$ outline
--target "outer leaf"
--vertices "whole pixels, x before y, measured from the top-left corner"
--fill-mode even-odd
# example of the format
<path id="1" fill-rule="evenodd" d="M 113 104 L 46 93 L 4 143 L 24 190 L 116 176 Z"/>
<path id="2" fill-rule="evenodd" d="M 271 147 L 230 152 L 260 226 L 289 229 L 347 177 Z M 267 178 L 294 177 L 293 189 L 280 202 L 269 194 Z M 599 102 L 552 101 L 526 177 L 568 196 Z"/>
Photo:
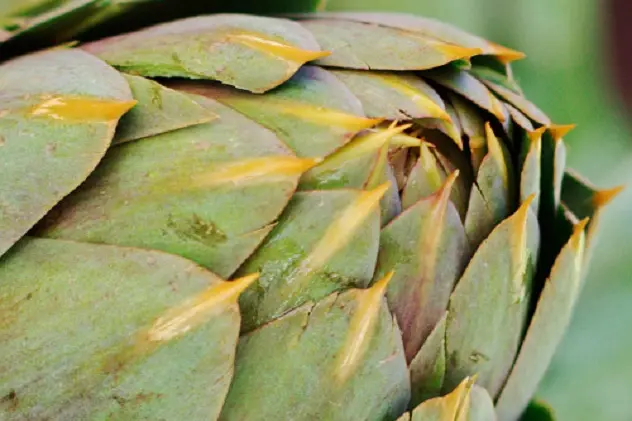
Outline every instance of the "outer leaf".
<path id="1" fill-rule="evenodd" d="M 485 123 L 481 111 L 473 104 L 462 97 L 452 93 L 448 93 L 448 97 L 455 111 L 463 133 L 467 137 L 474 173 L 477 174 L 483 159 L 487 153 L 487 146 L 485 128 Z"/>
<path id="2" fill-rule="evenodd" d="M 497 85 L 499 85 L 519 95 L 522 95 L 522 91 L 520 87 L 516 81 L 512 78 L 498 71 L 487 66 L 478 65 L 474 65 L 469 71 L 480 80 L 483 81 L 488 81 Z"/>
<path id="3" fill-rule="evenodd" d="M 402 133 L 409 125 L 397 127 L 393 126 L 387 129 L 380 129 L 359 134 L 353 140 L 337 150 L 305 174 L 301 179 L 300 188 L 304 190 L 309 189 L 322 189 L 341 188 L 372 189 L 384 183 L 388 183 L 388 191 L 381 200 L 381 215 L 382 225 L 386 224 L 401 212 L 402 207 L 398 191 L 398 186 L 393 169 L 389 163 L 389 142 Z"/>
<path id="4" fill-rule="evenodd" d="M 536 218 L 530 210 L 529 202 L 525 202 L 517 212 L 497 226 L 477 250 L 456 287 L 450 299 L 446 338 L 448 364 L 444 389 L 453 387 L 465 376 L 478 374 L 478 384 L 486 388 L 492 396 L 497 396 L 510 370 L 519 346 L 529 307 L 530 288 L 539 246 L 539 232 Z"/>
<path id="5" fill-rule="evenodd" d="M 85 184 L 60 205 L 47 220 L 39 234 L 49 237 L 158 249 L 187 257 L 226 277 L 230 276 L 256 248 L 270 231 L 273 223 L 285 207 L 296 188 L 300 176 L 314 161 L 294 157 L 274 134 L 226 107 L 204 97 L 194 97 L 206 110 L 219 116 L 216 121 L 117 146 L 109 151 L 104 161 Z"/>
<path id="6" fill-rule="evenodd" d="M 419 351 L 422 345 L 446 310 L 449 298 L 456 281 L 461 274 L 469 257 L 468 246 L 463 226 L 456 210 L 448 199 L 457 173 L 453 173 L 442 188 L 434 195 L 421 200 L 383 229 L 380 240 L 380 249 L 375 277 L 379 279 L 391 271 L 395 272 L 387 293 L 389 307 L 394 313 L 401 329 L 407 361 L 411 361 Z"/>
<path id="7" fill-rule="evenodd" d="M 566 170 L 566 148 L 562 138 L 553 135 L 553 131 L 549 129 L 542 134 L 541 169 L 541 196 L 539 212 L 540 225 L 543 231 L 553 233 L 552 241 L 544 242 L 540 260 L 541 271 L 540 282 L 543 282 L 561 249 L 568 239 L 570 234 L 569 224 L 564 224 L 564 215 L 560 213 L 562 179 Z M 537 285 L 537 290 L 541 289 L 544 285 Z"/>
<path id="8" fill-rule="evenodd" d="M 219 14 L 191 18 L 162 24 L 136 32 L 102 40 L 82 46 L 85 50 L 98 56 L 121 70 L 145 76 L 159 76 L 217 80 L 223 83 L 254 92 L 264 92 L 277 86 L 289 79 L 303 64 L 327 54 L 321 50 L 311 34 L 297 23 L 288 20 L 245 15 L 223 15 Z"/>
<path id="9" fill-rule="evenodd" d="M 542 143 L 542 136 L 544 129 L 539 130 L 523 135 L 523 153 L 520 180 L 520 202 L 524 203 L 531 195 L 535 195 L 531 204 L 534 213 L 538 214 L 541 185 L 541 165 Z"/>
<path id="10" fill-rule="evenodd" d="M 0 180 L 0 255 L 4 253 L 56 204 L 86 179 L 109 148 L 118 118 L 134 105 L 128 85 L 118 73 L 101 61 L 81 51 L 57 50 L 26 56 L 6 63 L 0 67 L 0 163 L 3 171 Z M 42 78 L 43 73 L 56 76 Z M 25 79 L 31 82 L 24 84 Z"/>
<path id="11" fill-rule="evenodd" d="M 445 170 L 433 152 L 428 144 L 424 142 L 421 144 L 419 157 L 408 176 L 407 182 L 402 193 L 402 201 L 404 209 L 412 206 L 422 198 L 430 196 L 440 189 L 447 177 Z"/>
<path id="12" fill-rule="evenodd" d="M 134 108 L 122 118 L 117 130 L 116 136 L 113 142 L 115 144 L 152 136 L 174 130 L 212 121 L 218 117 L 215 113 L 194 101 L 191 97 L 165 87 L 153 81 L 138 76 L 124 75 L 131 88 L 134 99 L 138 102 Z"/>
<path id="13" fill-rule="evenodd" d="M 563 203 L 578 218 L 590 218 L 587 229 L 586 240 L 586 249 L 584 257 L 584 269 L 588 266 L 592 256 L 592 253 L 596 245 L 599 223 L 604 207 L 609 203 L 623 190 L 623 186 L 600 190 L 595 187 L 582 178 L 579 174 L 571 171 L 565 173 L 563 181 L 562 197 Z M 584 278 L 585 280 L 586 271 L 584 271 Z"/>
<path id="14" fill-rule="evenodd" d="M 497 403 L 498 416 L 502 419 L 517 419 L 528 403 L 544 374 L 569 323 L 575 303 L 579 295 L 581 285 L 584 247 L 585 247 L 584 228 L 588 221 L 586 220 L 575 226 L 574 233 L 557 258 L 552 270 L 539 298 L 537 306 L 516 361 Z"/>
<path id="15" fill-rule="evenodd" d="M 508 110 L 513 122 L 523 129 L 529 132 L 533 131 L 535 129 L 533 124 L 529 118 L 524 114 L 512 105 L 506 102 L 505 101 L 504 106 Z"/>
<path id="16" fill-rule="evenodd" d="M 432 398 L 439 396 L 443 387 L 446 367 L 446 357 L 445 340 L 447 313 L 445 313 L 428 337 L 417 354 L 411 362 L 409 367 L 411 379 L 411 401 L 409 406 L 413 408 L 425 401 Z"/>
<path id="17" fill-rule="evenodd" d="M 382 299 L 386 282 L 380 282 L 368 290 L 354 290 L 328 296 L 317 304 L 308 304 L 242 337 L 239 343 L 235 377 L 219 420 L 291 420 L 303 421 L 336 419 L 345 420 L 374 420 L 393 419 L 405 410 L 410 396 L 408 374 L 398 329 Z"/>
<path id="18" fill-rule="evenodd" d="M 240 273 L 261 272 L 261 278 L 257 284 L 243 294 L 240 301 L 243 318 L 242 331 L 249 331 L 294 309 L 309 301 L 316 302 L 333 292 L 355 287 L 366 287 L 372 278 L 379 245 L 379 221 L 378 204 L 387 187 L 382 186 L 372 191 L 342 190 L 299 192 L 295 195 L 287 209 L 270 235 L 241 269 Z"/>
<path id="19" fill-rule="evenodd" d="M 336 67 L 371 70 L 422 70 L 437 67 L 459 59 L 469 58 L 480 50 L 458 47 L 432 38 L 391 27 L 367 24 L 361 22 L 336 19 L 309 19 L 299 22 L 313 34 L 323 49 L 332 52 L 329 56 L 319 59 L 317 63 L 322 65 Z"/>
<path id="20" fill-rule="evenodd" d="M 216 419 L 229 388 L 239 327 L 239 312 L 236 300 L 239 291 L 255 278 L 229 283 L 183 259 L 158 252 L 45 239 L 26 239 L 1 259 L 0 268 L 0 314 L 0 355 L 0 418 L 11 420 L 24 419 L 77 420 L 132 419 L 199 420 Z"/>
<path id="21" fill-rule="evenodd" d="M 483 79 L 483 82 L 495 93 L 503 99 L 514 106 L 532 120 L 541 125 L 549 125 L 551 122 L 549 118 L 537 107 L 523 96 L 499 84 Z"/>
<path id="22" fill-rule="evenodd" d="M 449 89 L 461 95 L 473 103 L 492 114 L 501 122 L 505 120 L 504 110 L 502 104 L 489 90 L 484 84 L 466 71 L 457 69 L 452 67 L 443 67 L 445 68 L 431 70 L 424 72 L 424 76 Z"/>
<path id="23" fill-rule="evenodd" d="M 579 218 L 593 218 L 596 212 L 601 208 L 608 204 L 621 190 L 621 188 L 607 189 L 600 190 L 595 186 L 590 183 L 578 173 L 572 170 L 565 171 L 563 179 L 563 187 L 561 193 L 561 198 L 564 204 Z"/>
<path id="24" fill-rule="evenodd" d="M 434 155 L 446 174 L 452 173 L 458 169 L 460 175 L 455 182 L 451 199 L 457 208 L 463 221 L 466 214 L 470 195 L 470 191 L 475 180 L 471 165 L 466 154 L 455 142 L 436 130 L 424 131 L 424 138 L 430 145 L 434 146 L 433 151 Z"/>
<path id="25" fill-rule="evenodd" d="M 554 135 L 550 129 L 543 133 L 539 131 L 542 137 L 542 188 L 543 202 L 542 206 L 544 206 L 543 212 L 551 213 L 555 213 L 560 204 L 561 199 L 562 181 L 566 167 L 566 147 L 562 138 Z"/>
<path id="26" fill-rule="evenodd" d="M 361 102 L 368 116 L 374 118 L 383 118 L 389 120 L 406 120 L 428 118 L 433 118 L 449 120 L 450 116 L 446 112 L 444 102 L 434 89 L 421 79 L 412 73 L 371 72 L 351 70 L 333 70 L 332 73 L 346 85 Z"/>
<path id="27" fill-rule="evenodd" d="M 420 34 L 430 38 L 440 40 L 448 44 L 478 50 L 477 54 L 496 55 L 500 61 L 506 62 L 522 58 L 524 54 L 488 41 L 484 39 L 466 32 L 458 28 L 435 19 L 399 13 L 347 12 L 338 12 L 334 13 L 318 13 L 317 18 L 350 20 L 386 26 Z"/>
<path id="28" fill-rule="evenodd" d="M 483 160 L 478 173 L 476 183 L 472 188 L 464 224 L 469 241 L 473 246 L 477 246 L 487 237 L 494 227 L 510 214 L 515 196 L 513 174 L 513 168 L 509 152 L 496 137 L 489 123 L 486 127 L 487 142 L 489 151 Z"/>
<path id="29" fill-rule="evenodd" d="M 243 0 L 236 2 L 230 0 L 198 1 L 156 0 L 48 0 L 40 1 L 18 0 L 4 0 L 0 5 L 0 16 L 29 16 L 27 20 L 15 30 L 8 49 L 12 53 L 41 46 L 47 46 L 79 39 L 98 39 L 104 36 L 133 30 L 157 23 L 189 16 L 222 12 L 234 12 L 264 14 L 294 13 L 312 11 L 323 6 L 323 0 Z"/>
<path id="30" fill-rule="evenodd" d="M 450 103 L 446 103 L 446 111 L 450 119 L 437 119 L 433 118 L 425 119 L 417 119 L 415 122 L 422 130 L 427 129 L 433 129 L 438 131 L 445 135 L 447 138 L 451 139 L 458 148 L 458 150 L 463 150 L 463 144 L 461 134 L 460 124 Z"/>
<path id="31" fill-rule="evenodd" d="M 197 83 L 177 84 L 178 88 L 213 98 L 237 110 L 262 125 L 272 130 L 300 156 L 317 157 L 328 155 L 348 142 L 356 133 L 374 126 L 379 120 L 366 118 L 360 102 L 339 80 L 326 70 L 316 67 L 304 66 L 285 84 L 263 96 L 252 94 L 226 87 Z"/>

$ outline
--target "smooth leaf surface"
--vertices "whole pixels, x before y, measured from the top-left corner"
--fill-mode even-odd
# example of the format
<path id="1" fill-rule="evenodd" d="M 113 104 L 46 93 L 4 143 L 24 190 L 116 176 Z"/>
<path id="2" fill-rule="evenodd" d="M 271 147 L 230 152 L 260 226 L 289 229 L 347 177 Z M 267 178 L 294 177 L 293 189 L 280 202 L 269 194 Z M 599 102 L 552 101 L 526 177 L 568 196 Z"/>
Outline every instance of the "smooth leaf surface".
<path id="1" fill-rule="evenodd" d="M 530 289 L 539 247 L 540 237 L 537 221 L 526 201 L 517 212 L 499 224 L 479 247 L 458 283 L 450 299 L 446 336 L 447 356 L 447 368 L 444 390 L 454 387 L 466 376 L 478 374 L 477 383 L 486 388 L 493 397 L 499 392 L 510 370 L 519 346 L 529 307 Z"/>
<path id="2" fill-rule="evenodd" d="M 347 420 L 373 420 L 394 419 L 406 409 L 410 395 L 408 374 L 398 328 L 382 298 L 384 284 L 379 284 L 368 290 L 351 290 L 341 294 L 332 294 L 316 304 L 310 303 L 240 338 L 234 380 L 221 415 L 220 421 L 245 420 L 282 420 L 291 419 L 299 421 L 338 419 Z"/>
<path id="3" fill-rule="evenodd" d="M 242 331 L 247 332 L 308 302 L 317 302 L 333 292 L 345 290 L 350 288 L 367 286 L 372 277 L 378 252 L 380 223 L 378 204 L 386 188 L 379 188 L 372 191 L 365 191 L 341 189 L 337 190 L 300 192 L 295 195 L 269 236 L 265 241 L 240 269 L 241 274 L 260 272 L 261 276 L 259 282 L 244 293 L 240 300 L 243 318 Z"/>
<path id="4" fill-rule="evenodd" d="M 71 420 L 137 419 L 206 420 L 219 414 L 231 380 L 240 319 L 234 283 L 226 283 L 213 274 L 181 258 L 153 251 L 44 239 L 24 239 L 0 261 L 0 355 L 0 418 L 10 420 L 28 419 Z"/>
<path id="5" fill-rule="evenodd" d="M 528 118 L 541 125 L 549 125 L 551 122 L 548 116 L 542 112 L 539 108 L 529 101 L 523 96 L 499 84 L 483 79 L 486 86 L 500 97 L 517 108 L 521 112 L 525 114 Z"/>
<path id="6" fill-rule="evenodd" d="M 389 307 L 395 315 L 401 330 L 407 360 L 411 361 L 419 351 L 422 345 L 445 313 L 450 295 L 469 258 L 469 248 L 462 223 L 455 208 L 449 200 L 451 189 L 457 174 L 453 174 L 439 191 L 432 196 L 421 200 L 412 206 L 383 229 L 380 238 L 380 246 L 375 279 L 379 279 L 391 271 L 395 272 L 389 285 L 387 296 Z"/>
<path id="7" fill-rule="evenodd" d="M 129 87 L 122 75 L 96 58 L 77 50 L 58 50 L 29 55 L 3 64 L 0 68 L 0 164 L 3 173 L 0 179 L 0 256 L 6 251 L 64 197 L 81 184 L 94 169 L 110 145 L 118 118 L 134 105 Z M 56 77 L 42 77 L 48 73 Z M 31 81 L 28 85 L 23 83 L 24 79 Z"/>
<path id="8" fill-rule="evenodd" d="M 501 122 L 505 120 L 504 110 L 502 104 L 486 86 L 468 72 L 451 67 L 443 67 L 445 68 L 431 70 L 424 72 L 423 76 L 457 93 L 481 108 L 487 111 Z"/>
<path id="9" fill-rule="evenodd" d="M 192 98 L 210 112 L 219 116 L 215 121 L 116 146 L 110 150 L 102 163 L 83 186 L 64 201 L 43 223 L 37 234 L 48 237 L 157 249 L 187 257 L 225 277 L 230 276 L 263 240 L 295 191 L 300 176 L 314 162 L 295 157 L 273 133 L 230 109 L 210 99 L 197 96 Z"/>
<path id="10" fill-rule="evenodd" d="M 400 72 L 371 72 L 352 70 L 331 70 L 333 74 L 345 84 L 362 103 L 368 117 L 402 121 L 414 119 L 431 118 L 446 119 L 450 118 L 446 111 L 444 102 L 434 89 L 424 81 L 412 73 Z"/>
<path id="11" fill-rule="evenodd" d="M 409 368 L 411 380 L 411 401 L 409 407 L 415 407 L 428 399 L 439 396 L 443 387 L 446 367 L 446 355 L 445 340 L 447 313 L 445 313 L 425 341 L 417 354 L 410 363 Z"/>
<path id="12" fill-rule="evenodd" d="M 487 145 L 485 129 L 485 122 L 482 111 L 472 103 L 459 95 L 449 92 L 447 95 L 459 122 L 462 134 L 467 137 L 467 144 L 469 147 L 470 157 L 475 174 L 478 173 L 481 163 L 487 152 Z"/>
<path id="13" fill-rule="evenodd" d="M 392 168 L 388 160 L 390 142 L 409 126 L 400 126 L 361 133 L 342 147 L 337 150 L 304 174 L 299 185 L 300 189 L 306 190 L 344 188 L 365 189 L 372 189 L 382 185 L 387 185 L 387 191 L 381 201 L 381 215 L 382 225 L 386 224 L 401 212 L 402 207 L 398 191 L 397 181 Z"/>
<path id="14" fill-rule="evenodd" d="M 227 87 L 196 83 L 176 84 L 177 88 L 207 96 L 235 109 L 253 120 L 275 132 L 297 155 L 305 157 L 322 157 L 331 153 L 345 144 L 357 133 L 375 125 L 379 120 L 366 118 L 360 102 L 337 78 L 322 68 L 311 66 L 303 66 L 291 79 L 281 86 L 263 96 L 249 93 Z"/>
<path id="15" fill-rule="evenodd" d="M 421 199 L 430 196 L 440 189 L 447 177 L 446 172 L 437 157 L 434 150 L 429 145 L 424 142 L 420 147 L 419 157 L 408 175 L 406 183 L 402 192 L 402 204 L 405 209 L 411 207 Z"/>
<path id="16" fill-rule="evenodd" d="M 544 374 L 569 324 L 574 307 L 580 291 L 582 280 L 583 258 L 585 243 L 584 228 L 588 220 L 584 221 L 576 225 L 574 233 L 557 258 L 540 296 L 533 316 L 515 363 L 497 403 L 497 411 L 501 419 L 516 419 L 527 405 Z"/>
<path id="17" fill-rule="evenodd" d="M 162 24 L 135 32 L 83 45 L 83 49 L 98 56 L 120 70 L 144 76 L 182 77 L 192 79 L 210 79 L 253 92 L 265 92 L 285 82 L 305 63 L 327 54 L 322 51 L 310 32 L 297 23 L 288 20 L 246 15 L 218 14 L 190 18 Z"/>
<path id="18" fill-rule="evenodd" d="M 513 167 L 508 149 L 498 139 L 489 125 L 486 125 L 486 138 L 489 151 L 481 163 L 476 179 L 476 183 L 472 187 L 464 224 L 467 236 L 472 246 L 478 246 L 492 231 L 497 225 L 511 213 L 516 194 Z"/>
<path id="19" fill-rule="evenodd" d="M 316 62 L 321 65 L 354 69 L 377 70 L 422 70 L 437 67 L 459 59 L 468 58 L 479 51 L 457 47 L 437 40 L 433 38 L 390 27 L 374 25 L 350 20 L 329 19 L 307 19 L 299 22 L 311 32 L 324 50 L 331 52 L 329 56 L 320 59 Z"/>
<path id="20" fill-rule="evenodd" d="M 333 13 L 320 13 L 315 16 L 326 19 L 337 19 L 361 22 L 385 26 L 419 34 L 432 39 L 436 39 L 448 44 L 474 50 L 472 54 L 483 54 L 496 56 L 502 61 L 510 61 L 523 58 L 524 54 L 496 44 L 451 25 L 431 18 L 407 14 L 399 13 L 347 12 L 335 12 Z"/>
<path id="21" fill-rule="evenodd" d="M 123 117 L 118 125 L 116 135 L 113 143 L 117 144 L 152 136 L 198 124 L 207 123 L 219 117 L 217 114 L 199 104 L 191 97 L 163 86 L 156 82 L 138 76 L 124 75 L 131 89 L 133 97 L 137 102 L 134 108 Z"/>
<path id="22" fill-rule="evenodd" d="M 526 133 L 523 137 L 523 155 L 521 158 L 522 163 L 520 177 L 520 202 L 523 203 L 534 194 L 531 204 L 534 213 L 538 214 L 539 208 L 541 186 L 542 144 L 542 130 Z"/>

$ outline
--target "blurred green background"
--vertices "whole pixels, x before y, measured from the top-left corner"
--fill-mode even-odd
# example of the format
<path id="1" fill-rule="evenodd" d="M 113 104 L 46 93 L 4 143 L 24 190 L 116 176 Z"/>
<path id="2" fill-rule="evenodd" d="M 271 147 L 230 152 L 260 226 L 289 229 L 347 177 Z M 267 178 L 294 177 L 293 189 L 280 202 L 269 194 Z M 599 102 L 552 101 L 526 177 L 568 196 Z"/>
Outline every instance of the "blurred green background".
<path id="1" fill-rule="evenodd" d="M 632 185 L 632 138 L 629 125 L 631 116 L 624 111 L 612 85 L 604 28 L 609 27 L 602 0 L 329 0 L 329 10 L 378 10 L 411 12 L 441 19 L 526 53 L 527 59 L 514 65 L 515 73 L 527 96 L 545 110 L 557 123 L 577 123 L 577 129 L 566 138 L 569 151 L 569 165 L 588 176 L 599 186 L 608 187 L 620 184 Z M 632 278 L 632 225 L 626 218 L 632 215 L 632 186 L 614 201 L 603 218 L 599 245 L 590 270 L 589 277 L 571 326 L 537 394 L 553 406 L 560 421 L 632 421 Z M 628 44 L 632 55 L 632 39 Z"/>

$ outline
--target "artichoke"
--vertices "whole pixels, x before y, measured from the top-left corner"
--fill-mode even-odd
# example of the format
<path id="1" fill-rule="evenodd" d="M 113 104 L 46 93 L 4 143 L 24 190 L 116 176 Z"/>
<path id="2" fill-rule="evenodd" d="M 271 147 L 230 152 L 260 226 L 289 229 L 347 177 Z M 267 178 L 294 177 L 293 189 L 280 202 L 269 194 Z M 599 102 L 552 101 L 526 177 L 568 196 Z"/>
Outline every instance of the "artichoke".
<path id="1" fill-rule="evenodd" d="M 357 13 L 304 13 L 317 2 L 274 1 L 208 5 L 148 1 L 39 1 L 2 2 L 0 87 L 0 412 L 2 420 L 471 420 L 553 419 L 546 406 L 529 402 L 571 317 L 594 245 L 599 215 L 619 189 L 599 190 L 565 167 L 564 135 L 573 127 L 556 125 L 525 97 L 511 74 L 510 62 L 523 54 L 431 19 L 397 14 Z"/>

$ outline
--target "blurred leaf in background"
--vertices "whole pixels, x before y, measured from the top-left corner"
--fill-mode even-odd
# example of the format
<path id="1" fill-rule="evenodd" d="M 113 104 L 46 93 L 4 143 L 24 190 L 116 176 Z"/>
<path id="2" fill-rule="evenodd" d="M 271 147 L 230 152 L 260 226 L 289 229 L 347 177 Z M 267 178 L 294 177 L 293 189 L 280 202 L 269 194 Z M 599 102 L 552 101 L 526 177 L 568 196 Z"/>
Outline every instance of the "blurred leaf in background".
<path id="1" fill-rule="evenodd" d="M 329 0 L 329 10 L 376 10 L 409 12 L 437 18 L 527 53 L 527 59 L 514 64 L 515 74 L 528 97 L 540 106 L 558 123 L 577 123 L 577 128 L 567 139 L 570 166 L 579 170 L 604 188 L 618 184 L 632 184 L 632 138 L 629 125 L 630 115 L 625 114 L 613 87 L 610 64 L 608 42 L 603 29 L 609 27 L 603 1 L 596 0 Z M 595 254 L 587 283 L 570 329 L 539 391 L 539 397 L 550 402 L 561 421 L 632 421 L 632 248 L 630 244 L 632 233 L 632 188 L 628 188 L 611 206 L 602 220 L 600 245 Z M 628 52 L 632 52 L 632 38 L 626 42 Z"/>

